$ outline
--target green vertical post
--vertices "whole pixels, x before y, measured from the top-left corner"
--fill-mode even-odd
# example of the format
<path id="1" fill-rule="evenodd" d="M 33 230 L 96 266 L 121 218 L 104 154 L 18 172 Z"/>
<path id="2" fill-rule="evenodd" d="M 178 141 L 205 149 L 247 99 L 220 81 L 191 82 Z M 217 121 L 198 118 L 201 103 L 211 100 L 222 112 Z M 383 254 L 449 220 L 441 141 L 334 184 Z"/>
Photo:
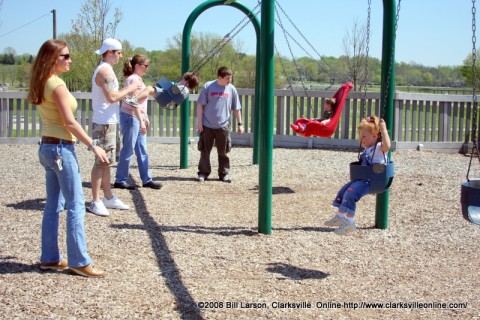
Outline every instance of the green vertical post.
<path id="1" fill-rule="evenodd" d="M 256 70 L 255 93 L 254 111 L 253 136 L 253 155 L 252 164 L 259 164 L 260 154 L 259 155 L 260 143 L 260 133 L 259 135 L 261 119 L 260 118 L 260 113 L 262 97 L 261 85 L 263 81 L 262 70 L 262 61 L 258 58 L 261 57 L 261 46 L 260 41 L 257 41 L 256 56 Z"/>
<path id="2" fill-rule="evenodd" d="M 383 32 L 382 57 L 382 70 L 381 93 L 380 97 L 381 103 L 381 108 L 390 136 L 393 128 L 393 105 L 395 89 L 395 41 L 396 11 L 395 0 L 383 0 L 384 9 Z M 381 229 L 387 229 L 388 223 L 389 189 L 384 192 L 376 195 L 376 204 L 375 227 Z M 391 158 L 391 152 L 389 152 L 388 157 Z"/>
<path id="3" fill-rule="evenodd" d="M 260 148 L 259 185 L 259 232 L 265 234 L 271 234 L 272 196 L 272 179 L 273 145 L 273 120 L 274 114 L 273 110 L 274 96 L 274 23 L 275 19 L 274 14 L 274 0 L 263 0 L 261 4 L 261 60 L 263 64 L 261 91 L 262 105 L 260 112 L 261 129 L 260 132 Z"/>
<path id="4" fill-rule="evenodd" d="M 251 17 L 250 19 L 255 30 L 257 39 L 257 71 L 255 99 L 256 110 L 260 104 L 259 100 L 261 96 L 259 91 L 261 79 L 259 77 L 261 73 L 258 73 L 260 62 L 258 58 L 260 55 L 260 45 L 259 41 L 260 33 L 260 23 L 256 16 L 250 9 L 241 3 L 227 0 L 207 0 L 195 8 L 188 17 L 183 29 L 182 38 L 182 74 L 190 70 L 190 61 L 191 31 L 194 23 L 200 14 L 209 8 L 220 5 L 228 5 L 238 9 Z M 181 106 L 180 133 L 180 168 L 184 169 L 188 167 L 188 153 L 189 133 L 190 129 L 189 124 L 190 116 L 189 101 L 188 96 Z"/>
<path id="5" fill-rule="evenodd" d="M 190 111 L 190 107 L 189 98 L 188 95 L 181 105 L 180 130 L 180 168 L 184 169 L 188 168 L 188 145 L 190 126 L 189 128 Z M 196 18 L 201 12 L 198 6 L 191 14 L 187 20 L 185 24 L 182 36 L 182 74 L 189 71 L 190 65 L 190 46 L 191 30 L 194 22 Z"/>

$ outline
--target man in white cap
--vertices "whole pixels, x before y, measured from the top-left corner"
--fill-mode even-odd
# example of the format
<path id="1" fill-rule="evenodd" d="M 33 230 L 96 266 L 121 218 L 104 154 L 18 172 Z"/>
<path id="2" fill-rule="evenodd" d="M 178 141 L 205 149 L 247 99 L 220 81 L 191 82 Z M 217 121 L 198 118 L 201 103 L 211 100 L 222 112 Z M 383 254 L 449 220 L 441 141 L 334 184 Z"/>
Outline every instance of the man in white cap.
<path id="1" fill-rule="evenodd" d="M 122 56 L 122 44 L 117 40 L 112 38 L 108 38 L 103 41 L 101 48 L 95 51 L 96 54 L 102 55 L 102 60 L 94 72 L 92 78 L 92 107 L 93 111 L 92 122 L 92 137 L 95 144 L 100 146 L 105 150 L 111 163 L 106 165 L 96 160 L 91 173 L 91 181 L 92 195 L 93 199 L 89 207 L 89 211 L 100 216 L 109 216 L 108 208 L 126 210 L 130 208 L 112 193 L 110 182 L 111 178 L 111 171 L 110 167 L 115 161 L 116 140 L 119 108 L 119 101 L 123 100 L 126 96 L 134 93 L 139 87 L 136 83 L 119 91 L 119 83 L 113 69 L 113 65 L 117 64 Z M 100 200 L 100 189 L 103 189 L 104 194 L 104 198 Z M 134 188 L 134 186 L 127 185 L 124 189 Z"/>

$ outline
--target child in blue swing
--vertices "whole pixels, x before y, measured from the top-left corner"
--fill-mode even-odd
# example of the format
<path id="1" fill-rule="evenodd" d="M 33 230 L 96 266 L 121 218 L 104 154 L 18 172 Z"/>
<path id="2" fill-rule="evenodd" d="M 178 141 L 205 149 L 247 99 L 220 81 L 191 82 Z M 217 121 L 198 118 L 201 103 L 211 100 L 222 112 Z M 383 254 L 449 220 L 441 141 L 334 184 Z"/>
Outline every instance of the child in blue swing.
<path id="1" fill-rule="evenodd" d="M 179 94 L 180 92 L 184 99 L 189 95 L 190 91 L 196 88 L 199 83 L 199 79 L 197 74 L 193 72 L 187 72 L 183 74 L 181 81 L 173 85 L 171 89 L 174 94 Z M 145 99 L 150 95 L 155 97 L 163 92 L 163 89 L 155 85 L 151 86 L 148 86 L 143 90 L 134 96 L 127 96 L 124 100 L 124 102 L 134 107 L 138 106 L 139 102 Z"/>
<path id="2" fill-rule="evenodd" d="M 361 145 L 364 149 L 360 156 L 361 165 L 365 165 L 369 166 L 380 163 L 388 163 L 387 153 L 391 147 L 391 143 L 387 128 L 384 120 L 374 116 L 370 116 L 362 119 L 358 127 L 359 137 Z M 357 180 L 346 183 L 339 191 L 332 205 L 338 209 L 337 213 L 329 220 L 325 222 L 325 226 L 338 226 L 338 229 L 333 231 L 338 235 L 345 235 L 356 230 L 355 222 L 354 218 L 356 209 L 356 203 L 369 192 L 369 181 L 365 180 Z"/>

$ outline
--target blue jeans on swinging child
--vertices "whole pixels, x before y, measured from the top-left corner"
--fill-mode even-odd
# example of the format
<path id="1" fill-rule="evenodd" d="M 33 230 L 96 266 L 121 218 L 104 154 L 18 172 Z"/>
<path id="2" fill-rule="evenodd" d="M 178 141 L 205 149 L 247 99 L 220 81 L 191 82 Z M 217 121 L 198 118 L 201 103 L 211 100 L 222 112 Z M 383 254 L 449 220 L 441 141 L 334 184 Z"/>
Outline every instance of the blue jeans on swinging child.
<path id="1" fill-rule="evenodd" d="M 356 208 L 356 204 L 364 195 L 368 194 L 369 190 L 369 181 L 363 180 L 358 180 L 356 181 L 351 181 L 344 185 L 339 191 L 332 205 L 342 211 L 353 216 L 355 215 Z"/>

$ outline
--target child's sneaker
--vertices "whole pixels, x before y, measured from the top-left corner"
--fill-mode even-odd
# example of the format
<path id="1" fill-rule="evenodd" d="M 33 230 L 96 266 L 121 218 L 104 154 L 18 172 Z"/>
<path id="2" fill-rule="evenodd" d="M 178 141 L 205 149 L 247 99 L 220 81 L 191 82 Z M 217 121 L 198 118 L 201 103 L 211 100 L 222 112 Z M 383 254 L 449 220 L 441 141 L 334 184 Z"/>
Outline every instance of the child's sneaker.
<path id="1" fill-rule="evenodd" d="M 334 230 L 334 233 L 338 235 L 346 235 L 354 231 L 356 231 L 356 227 L 355 222 L 351 223 L 350 223 L 345 219 L 341 219 L 343 220 L 340 225 L 338 229 Z"/>
<path id="2" fill-rule="evenodd" d="M 334 227 L 340 226 L 342 222 L 344 219 L 338 215 L 336 213 L 332 218 L 324 222 L 324 225 Z"/>

